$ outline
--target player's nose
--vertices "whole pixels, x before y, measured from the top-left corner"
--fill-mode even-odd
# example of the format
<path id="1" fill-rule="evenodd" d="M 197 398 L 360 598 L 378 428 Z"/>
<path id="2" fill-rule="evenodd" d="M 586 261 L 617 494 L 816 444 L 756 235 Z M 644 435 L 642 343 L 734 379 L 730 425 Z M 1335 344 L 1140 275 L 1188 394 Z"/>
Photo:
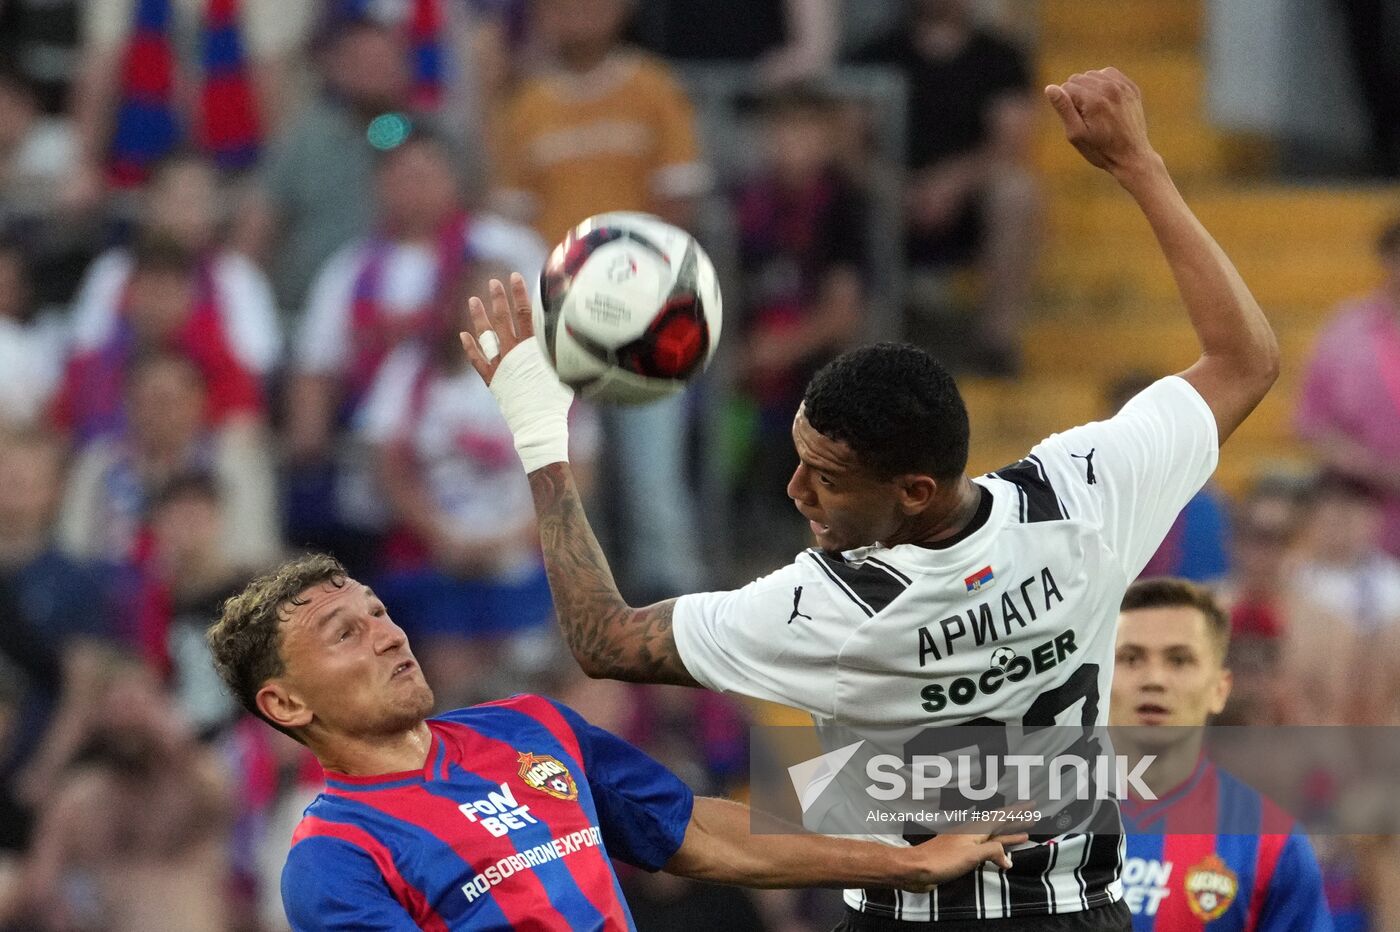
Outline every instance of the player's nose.
<path id="1" fill-rule="evenodd" d="M 1147 662 L 1143 666 L 1139 675 L 1139 688 L 1141 692 L 1159 694 L 1166 691 L 1165 666 L 1160 663 Z"/>
<path id="2" fill-rule="evenodd" d="M 799 464 L 794 471 L 786 490 L 788 497 L 795 502 L 803 504 L 813 504 L 811 493 L 811 485 L 807 478 L 805 465 Z"/>
<path id="3" fill-rule="evenodd" d="M 374 641 L 376 653 L 386 653 L 397 649 L 405 645 L 407 641 L 405 632 L 392 621 L 387 614 L 374 618 Z"/>

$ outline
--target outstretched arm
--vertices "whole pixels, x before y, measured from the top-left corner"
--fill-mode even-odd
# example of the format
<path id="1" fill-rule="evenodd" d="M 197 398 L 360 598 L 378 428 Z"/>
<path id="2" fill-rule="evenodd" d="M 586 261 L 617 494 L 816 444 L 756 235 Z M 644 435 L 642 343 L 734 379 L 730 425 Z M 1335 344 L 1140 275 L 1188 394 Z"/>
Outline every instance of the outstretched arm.
<path id="1" fill-rule="evenodd" d="M 886 887 L 925 892 L 940 883 L 962 876 L 986 861 L 1007 869 L 1012 865 L 1006 846 L 1026 842 L 1027 834 L 988 835 L 944 834 L 914 847 L 899 847 L 873 842 L 811 834 L 798 827 L 727 800 L 697 797 L 680 849 L 663 867 L 667 872 L 701 880 L 760 888 L 823 887 Z"/>
<path id="2" fill-rule="evenodd" d="M 559 623 L 572 653 L 588 676 L 631 681 L 699 686 L 681 662 L 672 629 L 674 598 L 640 609 L 631 608 L 621 597 L 606 559 L 588 521 L 568 462 L 557 462 L 528 473 L 535 504 L 544 558 Z"/>
<path id="3" fill-rule="evenodd" d="M 594 678 L 698 686 L 681 661 L 671 627 L 674 599 L 643 608 L 632 608 L 621 597 L 607 561 L 588 522 L 567 458 L 567 411 L 573 395 L 548 367 L 534 338 L 529 295 L 523 277 L 511 275 L 510 292 L 497 279 L 489 282 L 491 310 L 477 297 L 468 302 L 472 332 L 460 334 L 467 356 L 494 394 L 512 431 L 530 482 L 536 510 L 546 570 L 563 636 L 585 673 Z"/>
<path id="4" fill-rule="evenodd" d="M 1192 212 L 1174 185 L 1163 161 L 1149 143 L 1139 87 L 1115 68 L 1073 75 L 1061 85 L 1051 85 L 1044 91 L 1065 126 L 1067 138 L 1090 163 L 1110 173 L 1136 201 L 1150 225 L 1169 264 L 1203 352 L 1197 362 L 1181 374 L 1199 393 L 1215 415 L 1219 440 L 1223 443 L 1268 392 L 1278 376 L 1279 352 L 1276 337 L 1258 305 L 1228 257 Z"/>

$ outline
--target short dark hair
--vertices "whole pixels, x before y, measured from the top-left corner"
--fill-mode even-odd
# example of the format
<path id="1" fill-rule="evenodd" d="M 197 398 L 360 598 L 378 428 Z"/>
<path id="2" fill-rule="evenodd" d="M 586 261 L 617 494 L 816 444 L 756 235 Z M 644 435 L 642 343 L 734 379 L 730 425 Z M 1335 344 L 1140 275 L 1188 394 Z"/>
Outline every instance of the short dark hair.
<path id="1" fill-rule="evenodd" d="M 1372 483 L 1363 478 L 1352 476 L 1333 470 L 1325 470 L 1314 478 L 1307 488 L 1304 497 L 1304 502 L 1312 507 L 1325 500 L 1346 500 L 1380 506 L 1383 500 L 1382 492 Z"/>
<path id="2" fill-rule="evenodd" d="M 183 275 L 191 275 L 197 270 L 198 262 L 196 254 L 169 236 L 161 233 L 146 233 L 140 237 L 132 247 L 132 274 L 140 271 L 173 273 Z"/>
<path id="3" fill-rule="evenodd" d="M 927 352 L 909 344 L 882 342 L 850 350 L 824 366 L 809 383 L 803 401 L 805 415 L 812 428 L 833 441 L 847 443 L 862 465 L 884 480 L 910 473 L 924 473 L 942 481 L 960 477 L 967 468 L 970 429 L 964 401 L 951 375 Z"/>
<path id="4" fill-rule="evenodd" d="M 13 93 L 25 97 L 29 103 L 37 108 L 39 102 L 35 83 L 31 77 L 25 73 L 12 62 L 7 61 L 0 64 L 0 88 L 9 88 Z"/>
<path id="5" fill-rule="evenodd" d="M 1400 216 L 1391 220 L 1382 230 L 1377 239 L 1377 252 L 1382 259 L 1388 259 L 1395 256 L 1400 255 Z"/>
<path id="6" fill-rule="evenodd" d="M 161 485 L 151 500 L 150 511 L 155 512 L 175 503 L 194 499 L 218 506 L 223 501 L 219 486 L 214 476 L 204 470 L 192 470 L 179 473 Z"/>
<path id="7" fill-rule="evenodd" d="M 807 79 L 792 81 L 769 89 L 743 102 L 748 107 L 761 116 L 770 119 L 790 118 L 794 116 L 807 117 L 828 117 L 837 112 L 842 102 L 840 97 L 833 93 L 821 82 Z"/>
<path id="8" fill-rule="evenodd" d="M 27 262 L 29 255 L 22 239 L 17 233 L 10 229 L 0 228 L 0 255 L 12 256 L 18 261 L 27 273 Z"/>
<path id="9" fill-rule="evenodd" d="M 343 565 L 329 554 L 313 553 L 297 558 L 250 582 L 240 594 L 229 599 L 223 605 L 219 619 L 206 636 L 216 669 L 226 686 L 243 707 L 275 728 L 296 738 L 295 734 L 268 720 L 257 706 L 256 695 L 265 682 L 285 672 L 285 663 L 280 652 L 283 615 L 285 609 L 306 604 L 299 596 L 310 587 L 327 582 L 339 587 L 345 584 L 348 575 Z"/>
<path id="10" fill-rule="evenodd" d="M 1207 633 L 1222 659 L 1226 656 L 1230 644 L 1231 625 L 1229 617 L 1208 589 L 1181 578 L 1173 577 L 1157 577 L 1137 580 L 1128 587 L 1120 606 L 1121 612 L 1143 609 L 1177 607 L 1191 608 L 1200 612 L 1206 621 Z"/>

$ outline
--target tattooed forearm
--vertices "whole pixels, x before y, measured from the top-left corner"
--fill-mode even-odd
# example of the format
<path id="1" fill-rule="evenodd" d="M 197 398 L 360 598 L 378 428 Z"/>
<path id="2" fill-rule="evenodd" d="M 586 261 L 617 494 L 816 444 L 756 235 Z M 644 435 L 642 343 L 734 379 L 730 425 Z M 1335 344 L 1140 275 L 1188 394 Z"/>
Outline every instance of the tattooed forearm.
<path id="1" fill-rule="evenodd" d="M 567 463 L 555 463 L 529 473 L 547 574 L 564 638 L 584 671 L 591 676 L 638 682 L 698 685 L 681 662 L 672 631 L 673 599 L 635 610 L 622 599 L 606 559 L 589 524 Z"/>

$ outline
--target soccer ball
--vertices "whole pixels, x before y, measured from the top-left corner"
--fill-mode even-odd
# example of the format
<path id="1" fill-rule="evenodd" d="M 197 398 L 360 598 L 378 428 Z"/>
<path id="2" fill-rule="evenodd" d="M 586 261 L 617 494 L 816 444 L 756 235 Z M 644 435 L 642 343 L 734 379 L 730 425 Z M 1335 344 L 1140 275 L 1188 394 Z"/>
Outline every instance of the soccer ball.
<path id="1" fill-rule="evenodd" d="M 632 404 L 648 402 L 675 393 L 705 368 L 713 355 L 721 331 L 721 296 L 713 265 L 691 235 L 650 215 L 632 212 L 612 212 L 591 217 L 574 228 L 552 252 L 541 274 L 541 304 L 534 309 L 535 331 L 545 355 L 561 380 L 589 399 Z"/>

